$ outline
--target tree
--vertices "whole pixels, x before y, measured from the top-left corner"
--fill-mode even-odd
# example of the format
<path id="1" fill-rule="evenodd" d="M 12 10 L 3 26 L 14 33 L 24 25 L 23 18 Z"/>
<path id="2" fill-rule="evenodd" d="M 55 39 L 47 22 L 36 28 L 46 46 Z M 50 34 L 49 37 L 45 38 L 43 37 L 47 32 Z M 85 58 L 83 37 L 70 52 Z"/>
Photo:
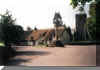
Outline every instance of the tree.
<path id="1" fill-rule="evenodd" d="M 96 3 L 96 40 L 99 40 L 100 42 L 100 1 Z"/>
<path id="2" fill-rule="evenodd" d="M 90 5 L 90 7 L 89 11 L 90 17 L 87 19 L 88 29 L 94 41 L 95 39 L 96 41 L 96 9 L 95 11 L 96 7 L 96 2 L 92 2 Z"/>
<path id="3" fill-rule="evenodd" d="M 34 29 L 35 31 L 39 29 L 37 28 L 36 26 Z"/>
<path id="4" fill-rule="evenodd" d="M 32 31 L 32 28 L 31 27 L 27 27 L 27 31 Z"/>
<path id="5" fill-rule="evenodd" d="M 5 14 L 1 15 L 1 19 L 0 20 L 1 20 L 0 24 L 2 25 L 2 29 L 3 35 L 2 39 L 3 41 L 4 39 L 5 45 L 9 45 L 9 41 L 11 43 L 12 42 L 16 42 L 22 39 L 20 38 L 22 37 L 21 34 L 22 36 L 24 32 L 22 27 L 18 25 L 15 25 L 15 19 L 13 19 L 11 13 L 10 15 L 8 9 Z"/>
<path id="6" fill-rule="evenodd" d="M 80 5 L 84 6 L 87 2 L 90 3 L 88 2 L 95 1 L 95 0 L 75 0 L 71 0 L 71 3 L 69 4 L 71 4 L 73 8 L 75 8 Z M 99 0 L 96 0 L 96 1 L 96 2 L 100 2 Z"/>

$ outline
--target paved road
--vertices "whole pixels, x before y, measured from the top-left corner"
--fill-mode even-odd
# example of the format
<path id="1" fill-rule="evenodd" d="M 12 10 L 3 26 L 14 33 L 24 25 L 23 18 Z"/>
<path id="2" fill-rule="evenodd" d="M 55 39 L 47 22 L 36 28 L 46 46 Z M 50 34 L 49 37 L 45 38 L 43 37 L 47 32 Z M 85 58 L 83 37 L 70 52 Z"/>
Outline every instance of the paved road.
<path id="1" fill-rule="evenodd" d="M 81 46 L 75 45 L 77 46 L 66 45 L 66 47 L 64 48 L 57 47 L 51 48 L 37 48 L 28 46 L 28 47 L 21 48 L 17 51 L 18 53 L 16 57 L 12 59 L 11 60 L 8 65 L 15 65 L 19 66 L 17 65 L 32 66 L 96 66 L 96 46 L 94 45 L 85 46 Z"/>

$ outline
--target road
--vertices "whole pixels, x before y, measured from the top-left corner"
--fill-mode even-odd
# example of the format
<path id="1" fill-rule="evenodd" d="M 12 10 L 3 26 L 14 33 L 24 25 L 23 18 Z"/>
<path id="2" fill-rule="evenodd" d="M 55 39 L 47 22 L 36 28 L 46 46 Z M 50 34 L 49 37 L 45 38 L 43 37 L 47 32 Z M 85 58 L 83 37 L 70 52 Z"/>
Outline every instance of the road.
<path id="1" fill-rule="evenodd" d="M 54 47 L 42 48 L 38 48 L 29 46 L 22 48 L 18 49 L 17 52 L 18 52 L 17 56 L 13 58 L 9 61 L 8 65 L 21 66 L 21 65 L 24 66 L 96 66 L 96 45 L 81 46 L 77 45 L 71 46 L 73 45 L 67 45 L 63 48 L 64 47 L 60 48 L 62 47 Z"/>

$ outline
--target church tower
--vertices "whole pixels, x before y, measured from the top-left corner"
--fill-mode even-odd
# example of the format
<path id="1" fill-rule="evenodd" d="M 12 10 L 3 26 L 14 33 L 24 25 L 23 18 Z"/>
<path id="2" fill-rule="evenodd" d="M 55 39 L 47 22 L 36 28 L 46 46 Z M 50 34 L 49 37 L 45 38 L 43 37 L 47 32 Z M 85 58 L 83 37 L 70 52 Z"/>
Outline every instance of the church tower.
<path id="1" fill-rule="evenodd" d="M 82 41 L 87 40 L 89 39 L 89 35 L 87 30 L 86 19 L 87 21 L 87 16 L 84 12 L 84 14 L 76 14 L 76 40 Z"/>

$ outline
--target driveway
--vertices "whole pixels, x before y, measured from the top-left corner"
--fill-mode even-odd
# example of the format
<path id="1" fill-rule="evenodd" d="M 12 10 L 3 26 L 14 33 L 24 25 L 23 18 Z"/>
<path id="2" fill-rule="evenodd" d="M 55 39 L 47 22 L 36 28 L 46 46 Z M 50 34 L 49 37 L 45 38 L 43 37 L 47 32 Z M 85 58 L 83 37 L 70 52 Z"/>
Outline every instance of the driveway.
<path id="1" fill-rule="evenodd" d="M 20 65 L 25 66 L 96 66 L 96 45 L 81 46 L 77 45 L 71 46 L 73 45 L 66 45 L 65 48 L 61 47 L 63 48 L 59 47 L 53 47 L 43 48 L 39 48 L 28 46 L 21 48 L 20 48 L 16 51 L 18 52 L 16 57 L 12 58 L 9 62 L 8 65 L 15 66 L 22 66 Z"/>

